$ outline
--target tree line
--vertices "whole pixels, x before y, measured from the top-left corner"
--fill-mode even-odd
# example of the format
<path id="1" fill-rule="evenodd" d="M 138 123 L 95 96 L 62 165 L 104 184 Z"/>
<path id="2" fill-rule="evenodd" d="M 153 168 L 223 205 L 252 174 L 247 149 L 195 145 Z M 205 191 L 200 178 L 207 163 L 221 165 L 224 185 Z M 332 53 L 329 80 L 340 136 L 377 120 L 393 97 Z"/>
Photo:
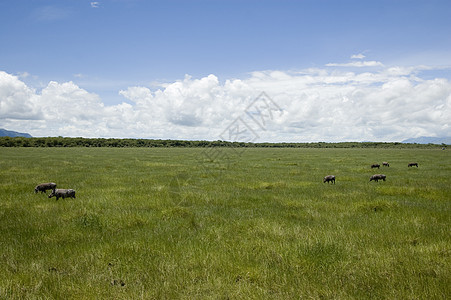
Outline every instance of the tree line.
<path id="1" fill-rule="evenodd" d="M 122 147 L 126 148 L 129 147 L 251 147 L 274 148 L 445 148 L 446 144 L 412 144 L 396 142 L 344 142 L 330 143 L 322 142 L 300 143 L 271 143 L 267 142 L 255 143 L 248 142 L 212 141 L 168 140 L 141 139 L 123 138 L 85 138 L 77 137 L 73 138 L 69 137 L 35 137 L 31 138 L 19 137 L 0 137 L 0 147 Z"/>

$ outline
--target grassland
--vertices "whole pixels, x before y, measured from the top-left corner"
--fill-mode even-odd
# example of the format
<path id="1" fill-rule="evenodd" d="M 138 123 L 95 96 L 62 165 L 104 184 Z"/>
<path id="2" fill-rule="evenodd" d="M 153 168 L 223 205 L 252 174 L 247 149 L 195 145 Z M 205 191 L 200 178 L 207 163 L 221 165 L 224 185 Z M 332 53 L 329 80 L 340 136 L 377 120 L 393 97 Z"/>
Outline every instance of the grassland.
<path id="1" fill-rule="evenodd" d="M 245 149 L 238 155 L 234 149 L 221 149 L 216 159 L 208 158 L 202 148 L 114 148 L 0 148 L 0 299 L 344 299 L 451 299 L 451 293 L 451 213 L 451 152 L 439 150 L 400 149 Z M 34 194 L 34 185 L 49 181 L 57 182 L 59 188 L 74 188 L 77 192 L 76 199 L 50 199 L 44 194 Z M 385 182 L 369 182 L 369 176 L 378 172 L 388 175 Z M 369 169 L 371 164 L 389 160 L 390 166 L 377 171 Z M 336 185 L 324 184 L 321 179 L 328 174 L 337 175 Z M 419 168 L 406 168 L 409 161 L 419 162 Z"/>

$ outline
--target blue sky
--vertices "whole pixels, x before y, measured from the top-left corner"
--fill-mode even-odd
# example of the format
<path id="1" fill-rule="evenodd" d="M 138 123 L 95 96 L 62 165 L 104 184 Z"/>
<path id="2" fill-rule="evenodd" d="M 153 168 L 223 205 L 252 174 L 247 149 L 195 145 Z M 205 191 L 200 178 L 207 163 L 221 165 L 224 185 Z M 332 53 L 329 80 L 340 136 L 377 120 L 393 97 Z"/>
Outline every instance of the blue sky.
<path id="1" fill-rule="evenodd" d="M 63 0 L 55 1 L 25 0 L 5 1 L 0 1 L 0 71 L 14 77 L 35 96 L 42 97 L 53 82 L 58 83 L 61 88 L 66 83 L 85 93 L 106 107 L 128 104 L 137 112 L 137 96 L 131 96 L 131 89 L 138 87 L 147 88 L 153 100 L 160 91 L 163 95 L 171 85 L 181 83 L 184 88 L 213 74 L 218 86 L 225 89 L 227 81 L 240 80 L 253 87 L 254 93 L 238 95 L 234 101 L 247 101 L 258 93 L 255 82 L 256 75 L 271 72 L 281 72 L 295 78 L 310 76 L 313 69 L 325 71 L 329 79 L 338 72 L 358 74 L 369 73 L 376 76 L 395 68 L 403 69 L 396 79 L 417 77 L 425 81 L 445 79 L 443 96 L 436 100 L 448 107 L 447 85 L 450 79 L 451 53 L 451 1 L 258 1 L 210 0 L 178 1 L 112 0 L 107 1 Z M 13 104 L 8 103 L 8 113 L 0 114 L 0 125 L 28 131 L 38 135 L 80 135 L 127 136 L 127 132 L 104 130 L 100 132 L 66 131 L 56 125 L 28 123 L 23 119 L 14 120 Z M 164 137 L 164 119 L 156 130 L 153 124 L 142 125 L 148 133 L 155 129 L 155 134 L 133 131 L 133 137 Z M 275 135 L 294 140 L 301 139 L 298 132 L 294 137 L 287 133 L 291 123 L 298 124 L 296 120 L 286 120 Z M 276 100 L 296 94 L 300 101 L 308 101 L 301 97 L 302 92 L 288 91 L 284 94 L 259 86 Z M 445 120 L 440 130 L 419 129 L 418 134 L 442 135 L 448 131 L 448 124 Z M 335 137 L 319 133 L 307 139 L 358 139 L 360 135 Z M 221 129 L 212 132 L 200 131 L 193 138 L 213 139 Z M 398 139 L 403 134 L 380 135 L 365 137 L 371 139 Z M 184 127 L 180 129 L 174 138 L 186 138 Z M 387 77 L 376 82 L 381 86 L 391 80 Z M 218 93 L 210 101 L 224 101 Z M 58 103 L 59 96 L 45 101 Z M 421 81 L 413 80 L 411 84 L 415 88 Z M 43 112 L 37 119 L 48 120 Z M 83 125 L 63 124 L 70 128 Z M 232 112 L 230 119 L 240 114 Z M 12 92 L 4 87 L 5 95 Z M 17 104 L 28 100 L 16 99 Z M 222 92 L 232 98 L 230 91 Z M 197 93 L 190 90 L 190 98 Z M 342 85 L 354 86 L 348 82 Z M 192 101 L 185 97 L 182 101 Z"/>

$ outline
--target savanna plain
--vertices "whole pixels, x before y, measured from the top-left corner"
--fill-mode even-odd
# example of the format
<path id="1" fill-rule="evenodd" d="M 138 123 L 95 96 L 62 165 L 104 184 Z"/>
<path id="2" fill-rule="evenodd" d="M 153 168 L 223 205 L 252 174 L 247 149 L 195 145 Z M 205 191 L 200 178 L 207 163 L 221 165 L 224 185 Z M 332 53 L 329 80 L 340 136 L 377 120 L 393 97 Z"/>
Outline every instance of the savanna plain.
<path id="1" fill-rule="evenodd" d="M 451 243 L 450 239 L 451 177 L 451 151 L 436 149 L 383 149 L 165 148 L 0 148 L 0 299 L 451 299 Z M 54 181 L 59 187 L 76 189 L 76 198 L 57 199 L 33 191 L 36 184 Z M 368 181 L 374 173 L 386 174 L 386 181 Z M 336 184 L 323 183 L 323 177 L 330 174 L 336 175 Z M 380 170 L 369 168 L 374 162 L 381 164 Z M 408 162 L 418 162 L 419 167 L 407 167 Z M 390 167 L 382 167 L 383 160 L 390 162 Z"/>

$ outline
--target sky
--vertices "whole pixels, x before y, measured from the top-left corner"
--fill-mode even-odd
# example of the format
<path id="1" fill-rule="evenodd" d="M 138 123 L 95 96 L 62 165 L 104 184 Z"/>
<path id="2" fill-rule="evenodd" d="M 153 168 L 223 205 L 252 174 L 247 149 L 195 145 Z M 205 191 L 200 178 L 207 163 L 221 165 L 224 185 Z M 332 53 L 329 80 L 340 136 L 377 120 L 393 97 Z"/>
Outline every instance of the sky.
<path id="1" fill-rule="evenodd" d="M 0 128 L 28 133 L 35 136 L 100 137 L 167 139 L 279 142 L 401 141 L 408 138 L 424 136 L 451 137 L 451 1 L 384 0 L 364 1 L 308 0 L 170 0 L 162 1 L 140 0 L 102 0 L 96 1 L 74 0 L 0 0 Z"/>

